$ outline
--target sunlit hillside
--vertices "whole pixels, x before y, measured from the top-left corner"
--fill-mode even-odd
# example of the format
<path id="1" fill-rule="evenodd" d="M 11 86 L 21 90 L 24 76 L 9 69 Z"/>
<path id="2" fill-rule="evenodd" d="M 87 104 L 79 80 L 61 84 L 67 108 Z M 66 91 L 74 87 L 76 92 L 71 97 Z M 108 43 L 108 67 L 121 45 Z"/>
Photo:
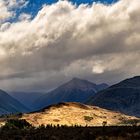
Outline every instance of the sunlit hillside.
<path id="1" fill-rule="evenodd" d="M 59 104 L 50 106 L 41 110 L 40 111 L 28 114 L 24 114 L 22 118 L 23 119 L 25 119 L 34 126 L 38 126 L 43 124 L 46 125 L 50 124 L 55 125 L 66 125 L 70 126 L 74 125 L 89 126 L 93 126 L 112 125 L 123 125 L 127 123 L 128 122 L 133 122 L 133 120 L 140 120 L 135 117 L 125 115 L 118 112 L 115 112 L 104 109 L 98 107 L 85 105 L 77 103 L 61 103 Z"/>

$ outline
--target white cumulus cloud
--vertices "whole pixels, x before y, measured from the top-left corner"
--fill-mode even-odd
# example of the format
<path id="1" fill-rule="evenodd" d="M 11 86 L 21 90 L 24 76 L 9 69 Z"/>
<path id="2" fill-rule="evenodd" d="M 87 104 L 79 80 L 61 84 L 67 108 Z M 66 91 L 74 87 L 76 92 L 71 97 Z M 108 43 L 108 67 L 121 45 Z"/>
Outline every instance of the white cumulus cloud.
<path id="1" fill-rule="evenodd" d="M 139 27 L 140 19 L 140 0 L 121 0 L 111 5 L 107 5 L 99 3 L 94 3 L 91 5 L 82 5 L 77 6 L 67 1 L 59 1 L 51 5 L 44 5 L 33 20 L 29 15 L 23 14 L 20 16 L 22 20 L 12 23 L 5 23 L 1 26 L 0 35 L 0 58 L 1 66 L 0 64 L 1 74 L 0 72 L 1 87 L 8 90 L 13 89 L 37 89 L 35 88 L 47 89 L 65 81 L 72 77 L 77 76 L 97 82 L 110 82 L 111 84 L 127 77 L 140 74 L 139 72 L 140 66 L 139 58 L 140 50 L 140 25 Z"/>
<path id="2" fill-rule="evenodd" d="M 8 19 L 12 17 L 16 14 L 14 10 L 16 8 L 20 8 L 26 6 L 28 3 L 28 1 L 24 0 L 0 0 L 0 24 L 3 24 L 1 23 Z"/>

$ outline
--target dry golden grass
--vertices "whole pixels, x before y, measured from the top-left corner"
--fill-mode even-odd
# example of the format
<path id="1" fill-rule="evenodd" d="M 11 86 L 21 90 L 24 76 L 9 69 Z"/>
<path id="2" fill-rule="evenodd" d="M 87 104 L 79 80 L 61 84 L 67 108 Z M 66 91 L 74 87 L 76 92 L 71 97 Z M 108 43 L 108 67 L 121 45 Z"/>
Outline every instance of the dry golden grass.
<path id="1" fill-rule="evenodd" d="M 28 114 L 24 114 L 22 118 L 23 119 L 25 119 L 34 126 L 38 126 L 43 124 L 46 125 L 50 124 L 55 125 L 59 124 L 60 125 L 66 125 L 70 126 L 74 125 L 89 126 L 102 126 L 103 124 L 103 122 L 107 122 L 107 125 L 122 125 L 123 123 L 123 121 L 129 120 L 138 119 L 138 118 L 130 116 L 125 115 L 118 112 L 115 112 L 104 109 L 98 107 L 85 105 L 77 103 L 62 103 L 57 105 L 51 106 L 38 112 L 36 112 Z"/>

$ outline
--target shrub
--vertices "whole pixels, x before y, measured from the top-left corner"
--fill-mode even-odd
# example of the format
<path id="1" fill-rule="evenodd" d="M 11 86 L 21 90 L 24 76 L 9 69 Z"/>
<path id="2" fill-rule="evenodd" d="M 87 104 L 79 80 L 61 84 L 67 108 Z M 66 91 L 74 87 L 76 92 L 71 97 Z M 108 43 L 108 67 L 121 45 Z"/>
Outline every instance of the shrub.
<path id="1" fill-rule="evenodd" d="M 24 120 L 14 119 L 10 119 L 9 121 L 8 119 L 5 125 L 5 126 L 2 127 L 2 129 L 22 129 L 31 127 L 31 124 L 27 122 L 27 121 L 23 119 Z"/>
<path id="2" fill-rule="evenodd" d="M 129 119 L 131 120 L 126 120 L 122 121 L 123 124 L 128 125 L 137 126 L 138 124 L 139 122 L 140 124 L 140 120 L 136 119 Z"/>
<path id="3" fill-rule="evenodd" d="M 107 124 L 107 121 L 103 121 L 102 124 L 104 128 Z"/>
<path id="4" fill-rule="evenodd" d="M 91 122 L 89 121 L 93 120 L 93 117 L 89 116 L 84 116 L 84 120 Z"/>

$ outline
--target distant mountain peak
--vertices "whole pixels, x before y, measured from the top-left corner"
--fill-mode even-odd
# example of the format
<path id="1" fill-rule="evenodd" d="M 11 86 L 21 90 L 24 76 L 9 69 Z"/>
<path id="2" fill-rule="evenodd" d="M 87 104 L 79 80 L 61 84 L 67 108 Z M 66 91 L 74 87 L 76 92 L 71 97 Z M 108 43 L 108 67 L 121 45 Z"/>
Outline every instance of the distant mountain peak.
<path id="1" fill-rule="evenodd" d="M 61 102 L 78 102 L 83 103 L 89 99 L 89 98 L 93 96 L 100 90 L 104 89 L 106 87 L 103 85 L 97 85 L 87 80 L 85 80 L 78 78 L 75 77 L 71 79 L 71 80 L 64 84 L 49 92 L 40 97 L 34 104 L 34 105 L 36 109 L 40 109 L 44 107 L 49 105 L 54 104 Z"/>
<path id="2" fill-rule="evenodd" d="M 73 88 L 89 88 L 93 87 L 91 88 L 98 86 L 96 84 L 89 81 L 85 80 L 75 77 L 73 78 L 71 78 L 73 79 L 69 81 L 60 87 L 64 88 L 68 88 L 66 89 Z"/>
<path id="3" fill-rule="evenodd" d="M 73 80 L 71 81 L 77 81 L 82 79 L 75 77 L 71 79 Z"/>
<path id="4" fill-rule="evenodd" d="M 73 78 L 71 78 L 73 79 L 69 81 L 73 82 L 76 82 L 87 81 L 82 79 L 75 77 Z"/>

